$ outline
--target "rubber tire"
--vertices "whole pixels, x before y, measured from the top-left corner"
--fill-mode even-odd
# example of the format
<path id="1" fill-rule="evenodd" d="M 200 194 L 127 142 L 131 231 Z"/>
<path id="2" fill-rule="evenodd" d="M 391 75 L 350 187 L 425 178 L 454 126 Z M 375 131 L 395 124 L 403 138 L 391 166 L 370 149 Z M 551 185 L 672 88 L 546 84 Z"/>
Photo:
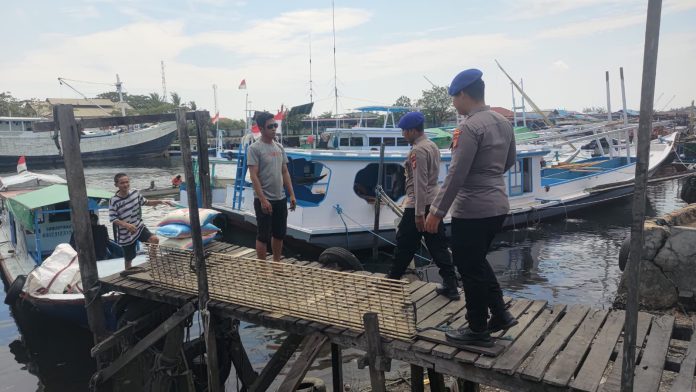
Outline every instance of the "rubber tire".
<path id="1" fill-rule="evenodd" d="M 296 390 L 296 391 L 309 392 L 326 392 L 326 384 L 322 379 L 314 377 L 305 377 L 300 384 Z"/>
<path id="2" fill-rule="evenodd" d="M 26 281 L 27 275 L 18 275 L 14 281 L 9 286 L 5 296 L 4 303 L 8 305 L 13 305 L 19 299 Z"/>
<path id="3" fill-rule="evenodd" d="M 325 266 L 336 264 L 342 270 L 350 270 L 361 271 L 365 269 L 355 255 L 345 248 L 339 247 L 331 247 L 324 250 L 320 255 L 317 261 Z"/>
<path id="4" fill-rule="evenodd" d="M 627 264 L 629 258 L 630 248 L 630 236 L 623 241 L 619 251 L 619 254 L 618 258 L 619 262 L 619 267 L 622 272 L 624 271 Z"/>

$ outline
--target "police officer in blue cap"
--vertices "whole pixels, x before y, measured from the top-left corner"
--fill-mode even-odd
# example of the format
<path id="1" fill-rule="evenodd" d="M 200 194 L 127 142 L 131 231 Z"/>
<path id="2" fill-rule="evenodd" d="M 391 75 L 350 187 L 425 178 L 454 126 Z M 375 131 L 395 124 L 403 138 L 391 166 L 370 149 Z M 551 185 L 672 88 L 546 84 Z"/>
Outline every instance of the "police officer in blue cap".
<path id="1" fill-rule="evenodd" d="M 404 213 L 398 227 L 396 236 L 397 244 L 395 251 L 395 260 L 387 277 L 395 279 L 400 279 L 419 248 L 423 236 L 429 252 L 438 267 L 444 284 L 437 289 L 438 293 L 456 301 L 460 298 L 454 268 L 447 244 L 444 225 L 441 221 L 434 233 L 425 233 L 425 220 L 432 202 L 439 189 L 438 184 L 439 165 L 441 160 L 439 149 L 435 143 L 426 137 L 424 133 L 424 115 L 419 112 L 410 112 L 402 117 L 398 125 L 402 130 L 403 137 L 413 146 L 405 163 L 406 185 L 406 196 Z"/>
<path id="2" fill-rule="evenodd" d="M 456 343 L 489 347 L 493 345 L 490 333 L 511 327 L 517 323 L 505 306 L 501 289 L 494 273 L 486 258 L 489 247 L 496 233 L 500 231 L 510 207 L 503 174 L 515 164 L 516 154 L 514 133 L 510 123 L 501 115 L 490 110 L 484 99 L 485 84 L 481 78 L 482 72 L 476 69 L 469 69 L 457 74 L 448 89 L 458 113 L 467 117 L 453 134 L 451 163 L 445 180 L 433 202 L 426 223 L 426 231 L 436 233 L 442 220 L 449 210 L 452 218 L 451 227 L 452 255 L 463 281 L 469 327 L 446 332 L 447 339 Z"/>

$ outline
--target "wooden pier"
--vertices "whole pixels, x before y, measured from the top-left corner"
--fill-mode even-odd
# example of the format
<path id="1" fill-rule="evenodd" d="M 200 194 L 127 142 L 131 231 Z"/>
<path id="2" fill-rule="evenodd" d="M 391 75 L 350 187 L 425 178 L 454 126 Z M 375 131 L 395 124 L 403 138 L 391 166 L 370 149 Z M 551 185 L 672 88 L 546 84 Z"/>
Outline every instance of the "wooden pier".
<path id="1" fill-rule="evenodd" d="M 373 334 L 233 303 L 211 300 L 207 308 L 214 317 L 240 320 L 270 328 L 287 331 L 290 335 L 260 375 L 253 371 L 249 363 L 233 363 L 242 382 L 249 391 L 265 390 L 278 375 L 292 354 L 304 340 L 306 347 L 282 383 L 280 390 L 292 390 L 301 380 L 322 344 L 331 342 L 334 365 L 340 364 L 340 348 L 358 348 L 368 353 L 364 362 L 378 375 L 389 367 L 389 360 L 394 359 L 411 364 L 413 391 L 423 391 L 422 374 L 427 368 L 431 379 L 431 390 L 445 390 L 440 375 L 449 375 L 463 380 L 464 389 L 474 391 L 481 384 L 512 391 L 620 391 L 624 311 L 597 309 L 584 305 L 549 305 L 545 300 L 507 299 L 509 309 L 520 322 L 516 327 L 495 334 L 497 344 L 493 349 L 464 350 L 446 342 L 443 330 L 466 325 L 464 299 L 452 301 L 435 293 L 435 284 L 417 281 L 408 284 L 407 289 L 416 310 L 416 337 L 410 341 L 383 336 L 375 340 Z M 696 340 L 693 321 L 687 325 L 677 325 L 672 315 L 653 315 L 641 312 L 638 317 L 636 353 L 635 391 L 693 391 L 696 362 Z M 116 274 L 100 280 L 102 291 L 119 291 L 135 297 L 168 304 L 181 309 L 195 303 L 198 295 L 164 287 L 153 280 L 147 264 L 144 271 L 130 275 Z M 229 254 L 238 257 L 256 257 L 253 249 L 216 242 L 206 248 L 206 252 Z M 320 263 L 286 258 L 283 262 L 303 266 L 322 268 Z M 334 368 L 334 386 L 342 389 L 341 371 Z M 372 378 L 373 390 L 384 390 L 379 387 Z M 244 352 L 240 341 L 235 349 Z M 362 271 L 354 273 L 382 276 Z"/>

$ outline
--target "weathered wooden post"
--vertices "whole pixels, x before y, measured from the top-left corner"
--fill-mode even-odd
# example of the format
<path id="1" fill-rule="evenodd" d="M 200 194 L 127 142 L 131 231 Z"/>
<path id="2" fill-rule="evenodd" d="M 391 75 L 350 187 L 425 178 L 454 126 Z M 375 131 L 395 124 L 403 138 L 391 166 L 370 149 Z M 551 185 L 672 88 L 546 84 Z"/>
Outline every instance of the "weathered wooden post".
<path id="1" fill-rule="evenodd" d="M 640 264 L 643 247 L 643 233 L 645 214 L 646 196 L 649 161 L 650 138 L 651 134 L 655 84 L 662 0 L 649 0 L 647 14 L 641 96 L 640 117 L 638 131 L 636 172 L 633 202 L 630 253 L 630 258 L 626 268 L 627 300 L 625 319 L 625 331 L 621 389 L 625 392 L 633 391 L 633 384 L 635 365 L 635 351 L 639 300 Z"/>
<path id="2" fill-rule="evenodd" d="M 424 371 L 423 367 L 411 364 L 410 366 L 411 382 L 411 392 L 424 392 Z"/>
<path id="3" fill-rule="evenodd" d="M 201 190 L 202 208 L 211 208 L 212 200 L 208 151 L 208 134 L 207 132 L 209 117 L 208 111 L 195 111 L 195 119 L 197 134 L 198 164 L 198 174 Z"/>
<path id="4" fill-rule="evenodd" d="M 94 343 L 97 344 L 108 336 L 105 325 L 104 313 L 99 291 L 97 266 L 88 207 L 88 202 L 83 165 L 81 155 L 79 129 L 74 117 L 72 105 L 56 105 L 53 111 L 54 119 L 56 126 L 60 131 L 68 190 L 70 199 L 71 217 L 82 284 L 84 288 L 85 305 L 89 327 L 94 336 Z M 101 357 L 97 356 L 98 368 Z"/>
<path id="5" fill-rule="evenodd" d="M 369 364 L 369 370 L 372 392 L 385 392 L 386 388 L 385 369 L 384 363 L 386 363 L 382 348 L 378 317 L 377 313 L 370 312 L 363 315 L 363 318 L 368 349 L 367 357 Z"/>
<path id="6" fill-rule="evenodd" d="M 377 186 L 381 187 L 383 186 L 384 166 L 384 162 L 385 144 L 381 142 L 380 151 L 380 156 L 378 170 L 377 182 Z M 381 205 L 381 199 L 377 193 L 374 205 L 375 210 L 374 217 L 374 225 L 373 230 L 375 234 L 379 234 L 379 225 Z M 375 235 L 373 239 L 373 247 L 372 252 L 373 260 L 378 260 L 379 244 L 379 238 Z"/>
<path id="7" fill-rule="evenodd" d="M 341 347 L 336 344 L 331 343 L 332 377 L 333 391 L 343 391 L 344 388 L 342 362 L 343 364 L 342 355 L 342 351 Z"/>
<path id="8" fill-rule="evenodd" d="M 215 392 L 220 391 L 217 350 L 213 323 L 210 322 L 210 314 L 207 308 L 209 297 L 207 276 L 198 209 L 195 178 L 193 172 L 189 138 L 186 119 L 186 108 L 176 108 L 176 118 L 186 182 L 190 222 L 193 246 L 193 251 L 198 282 L 198 296 L 199 304 L 198 308 L 201 314 L 205 342 L 208 374 L 208 390 Z"/>

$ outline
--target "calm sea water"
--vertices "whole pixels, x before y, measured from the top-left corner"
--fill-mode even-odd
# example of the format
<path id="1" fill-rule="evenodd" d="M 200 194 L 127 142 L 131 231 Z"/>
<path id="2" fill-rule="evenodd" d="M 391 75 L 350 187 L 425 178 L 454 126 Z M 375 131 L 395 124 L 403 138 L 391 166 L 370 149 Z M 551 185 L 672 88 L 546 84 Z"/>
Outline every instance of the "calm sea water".
<path id="1" fill-rule="evenodd" d="M 552 303 L 583 303 L 607 308 L 613 300 L 620 277 L 618 262 L 619 247 L 629 231 L 631 217 L 630 198 L 575 213 L 561 220 L 536 224 L 500 234 L 496 239 L 489 258 L 506 293 L 514 297 L 545 299 Z M 91 336 L 87 331 L 32 312 L 22 311 L 13 316 L 8 306 L 0 304 L 0 377 L 3 381 L 0 391 L 73 391 L 86 390 L 89 378 L 95 369 L 89 355 Z M 166 186 L 174 175 L 183 173 L 180 158 L 126 162 L 118 166 L 91 166 L 84 168 L 88 186 L 113 190 L 113 175 L 120 171 L 128 173 L 133 187 L 146 189 L 154 179 L 157 186 Z M 281 332 L 244 324 L 240 333 L 254 367 L 262 368 L 278 345 Z M 649 187 L 647 211 L 650 216 L 662 215 L 684 205 L 678 198 L 679 181 L 669 181 Z M 144 214 L 146 224 L 153 226 L 170 210 L 166 207 L 146 208 Z M 422 264 L 419 270 L 424 279 L 437 280 L 437 270 Z M 253 235 L 235 234 L 231 240 L 242 245 L 253 246 Z M 367 265 L 369 270 L 384 271 L 389 266 L 385 263 L 372 263 Z M 64 175 L 64 169 L 54 168 L 34 171 Z M 227 385 L 234 389 L 234 379 Z M 107 215 L 101 214 L 101 220 L 105 221 Z M 4 299 L 4 291 L 0 296 L 0 300 Z"/>

